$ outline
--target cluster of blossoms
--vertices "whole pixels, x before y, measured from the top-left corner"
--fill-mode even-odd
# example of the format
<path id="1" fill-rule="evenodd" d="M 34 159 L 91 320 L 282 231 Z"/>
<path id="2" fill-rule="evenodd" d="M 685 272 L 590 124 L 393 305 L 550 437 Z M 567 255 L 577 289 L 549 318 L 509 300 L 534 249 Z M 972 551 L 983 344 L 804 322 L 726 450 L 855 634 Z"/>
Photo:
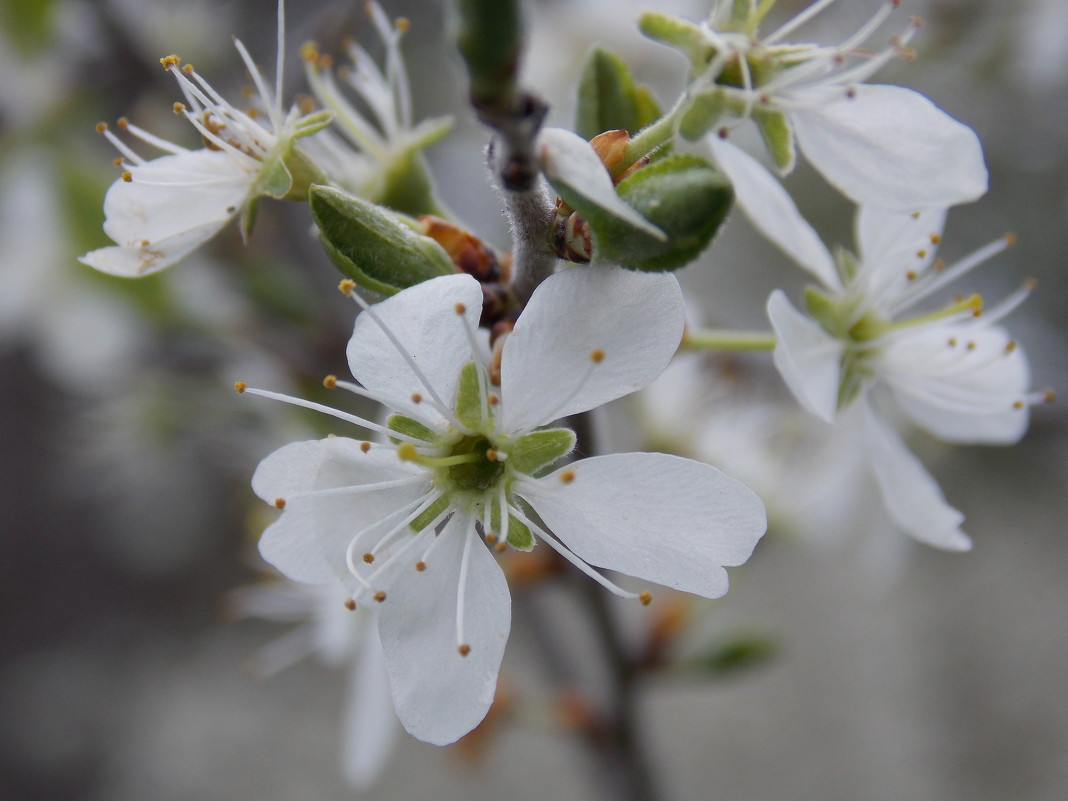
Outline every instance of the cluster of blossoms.
<path id="1" fill-rule="evenodd" d="M 882 413 L 890 401 L 919 426 L 950 442 L 1014 443 L 1026 431 L 1029 406 L 1048 397 L 1031 391 L 1025 354 L 998 324 L 1029 292 L 1024 288 L 989 311 L 974 297 L 908 318 L 911 309 L 1010 244 L 1004 237 L 948 268 L 934 258 L 948 208 L 984 194 L 988 178 L 976 134 L 911 89 L 862 83 L 892 58 L 907 55 L 913 21 L 883 49 L 862 50 L 899 3 L 889 2 L 837 47 L 787 43 L 787 36 L 833 2 L 820 0 L 767 36 L 757 31 L 774 2 L 719 0 L 699 24 L 649 11 L 641 30 L 687 55 L 690 75 L 675 105 L 663 115 L 618 72 L 619 94 L 590 100 L 609 119 L 624 106 L 636 130 L 530 132 L 527 150 L 540 174 L 533 190 L 504 192 L 516 242 L 510 259 L 442 219 L 421 151 L 448 132 L 449 119 L 414 122 L 400 42 L 408 22 L 391 23 L 373 2 L 368 11 L 385 50 L 384 69 L 355 44 L 345 79 L 358 102 L 348 100 L 316 46 L 303 48 L 307 77 L 318 104 L 282 107 L 282 4 L 276 79 L 271 89 L 240 41 L 235 44 L 256 88 L 252 109 L 239 110 L 174 55 L 162 60 L 184 95 L 175 108 L 202 136 L 203 148 L 185 150 L 123 120 L 119 128 L 167 154 L 147 162 L 105 126 L 124 172 L 105 197 L 105 231 L 117 244 L 87 253 L 84 263 L 114 275 L 138 277 L 170 266 L 238 216 L 247 237 L 260 197 L 309 201 L 329 257 L 348 276 L 341 287 L 360 307 L 346 354 L 355 383 L 328 376 L 325 385 L 383 405 L 385 415 L 370 419 L 238 382 L 238 390 L 328 414 L 359 427 L 358 434 L 290 444 L 263 459 L 252 480 L 255 494 L 282 512 L 259 541 L 262 557 L 295 582 L 321 587 L 341 607 L 376 610 L 377 635 L 397 715 L 408 732 L 431 743 L 451 743 L 480 723 L 491 705 L 511 622 L 511 598 L 495 553 L 544 546 L 617 596 L 649 604 L 651 592 L 625 590 L 600 571 L 614 571 L 712 599 L 727 592 L 726 567 L 745 563 L 767 526 L 763 504 L 749 488 L 705 463 L 655 452 L 576 457 L 587 444 L 561 422 L 648 386 L 696 333 L 684 333 L 683 293 L 671 271 L 693 261 L 709 243 L 733 196 L 758 229 L 817 280 L 800 311 L 777 289 L 767 303 L 774 363 L 802 408 L 827 423 L 858 416 L 866 459 L 894 523 L 917 540 L 955 551 L 971 546 L 955 511 Z M 773 173 L 732 141 L 736 128 L 754 123 L 779 173 L 793 169 L 796 146 L 832 185 L 858 204 L 855 252 L 829 252 Z M 708 156 L 667 152 L 677 138 L 702 142 Z M 514 145 L 523 126 L 501 126 L 499 143 Z M 561 197 L 546 207 L 543 177 Z M 359 290 L 390 296 L 372 305 Z"/>

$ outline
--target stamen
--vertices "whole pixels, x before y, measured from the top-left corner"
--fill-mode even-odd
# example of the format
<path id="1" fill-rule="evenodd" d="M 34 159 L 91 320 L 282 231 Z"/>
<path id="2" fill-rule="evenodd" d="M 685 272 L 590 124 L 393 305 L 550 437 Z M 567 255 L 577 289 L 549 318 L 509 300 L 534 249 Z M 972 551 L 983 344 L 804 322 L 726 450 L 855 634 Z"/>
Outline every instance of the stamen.
<path id="1" fill-rule="evenodd" d="M 355 611 L 357 607 L 355 601 L 351 598 L 345 600 L 344 604 L 345 608 L 351 611 Z"/>
<path id="2" fill-rule="evenodd" d="M 471 548 L 473 543 L 476 539 L 472 520 L 468 517 L 460 524 L 464 530 L 465 538 L 459 573 L 456 606 L 456 640 L 459 647 L 463 648 L 465 644 L 464 627 L 464 606 Z M 462 656 L 466 654 L 461 651 Z"/>
<path id="3" fill-rule="evenodd" d="M 274 505 L 277 509 L 281 510 L 285 509 L 286 505 L 286 499 L 280 497 L 275 499 Z"/>
<path id="4" fill-rule="evenodd" d="M 582 572 L 596 581 L 617 596 L 630 600 L 641 599 L 639 594 L 627 591 L 612 582 L 589 565 L 543 529 L 520 512 L 518 508 L 512 507 L 508 510 L 520 521 L 558 553 Z"/>

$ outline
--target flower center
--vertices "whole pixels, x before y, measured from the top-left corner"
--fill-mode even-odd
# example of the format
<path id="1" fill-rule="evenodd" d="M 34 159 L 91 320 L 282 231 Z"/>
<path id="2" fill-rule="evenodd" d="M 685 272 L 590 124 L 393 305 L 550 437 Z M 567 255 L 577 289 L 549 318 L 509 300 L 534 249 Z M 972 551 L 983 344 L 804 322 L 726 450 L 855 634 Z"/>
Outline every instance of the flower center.
<path id="1" fill-rule="evenodd" d="M 505 469 L 504 463 L 497 460 L 493 443 L 486 437 L 476 434 L 471 436 L 465 436 L 453 445 L 450 452 L 452 456 L 467 457 L 471 460 L 443 468 L 447 481 L 458 490 L 482 492 L 496 485 Z"/>

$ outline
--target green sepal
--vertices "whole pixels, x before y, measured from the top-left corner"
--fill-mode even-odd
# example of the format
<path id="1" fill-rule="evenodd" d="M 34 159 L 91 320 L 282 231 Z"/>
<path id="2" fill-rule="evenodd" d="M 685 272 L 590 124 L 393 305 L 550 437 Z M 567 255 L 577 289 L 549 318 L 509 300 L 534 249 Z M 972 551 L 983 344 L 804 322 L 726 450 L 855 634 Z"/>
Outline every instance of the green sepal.
<path id="1" fill-rule="evenodd" d="M 252 195 L 248 198 L 241 210 L 239 222 L 239 228 L 243 241 L 247 243 L 251 235 L 257 214 L 260 200 L 259 196 Z"/>
<path id="2" fill-rule="evenodd" d="M 595 257 L 633 269 L 655 271 L 673 270 L 692 262 L 709 243 L 727 214 L 733 201 L 733 191 L 729 181 L 711 163 L 694 154 L 672 154 L 633 173 L 617 186 L 618 196 L 668 236 L 665 241 L 658 241 L 608 215 L 601 215 L 596 219 L 587 218 L 593 235 Z"/>
<path id="3" fill-rule="evenodd" d="M 726 114 L 731 110 L 734 104 L 723 90 L 714 86 L 694 93 L 686 110 L 681 114 L 679 122 L 679 132 L 685 138 L 692 141 L 696 140 L 703 136 Z"/>
<path id="4" fill-rule="evenodd" d="M 755 12 L 755 6 L 753 0 L 733 0 L 729 22 L 730 29 L 740 31 L 745 31 L 749 29 L 750 21 Z"/>
<path id="5" fill-rule="evenodd" d="M 320 230 L 320 239 L 327 254 L 338 269 L 362 287 L 387 296 L 437 276 L 453 274 L 457 271 L 448 255 L 437 242 L 416 232 L 387 210 L 333 187 L 316 185 L 310 189 L 309 198 L 313 217 Z"/>
<path id="6" fill-rule="evenodd" d="M 650 38 L 679 50 L 690 59 L 692 71 L 699 74 L 715 54 L 715 49 L 708 41 L 698 26 L 688 21 L 669 16 L 660 12 L 645 11 L 639 19 L 639 27 L 643 34 Z"/>
<path id="7" fill-rule="evenodd" d="M 843 322 L 840 308 L 838 303 L 815 287 L 810 286 L 805 289 L 804 300 L 807 311 L 825 330 L 834 336 L 844 338 Z"/>
<path id="8" fill-rule="evenodd" d="M 508 465 L 517 472 L 531 475 L 540 469 L 549 465 L 571 452 L 576 445 L 576 434 L 569 428 L 553 428 L 534 431 L 518 438 L 508 451 Z"/>
<path id="9" fill-rule="evenodd" d="M 278 199 L 284 198 L 290 191 L 294 182 L 293 178 L 283 158 L 275 156 L 271 158 L 262 165 L 252 189 L 252 195 L 265 195 Z"/>
<path id="10" fill-rule="evenodd" d="M 508 527 L 507 544 L 517 550 L 527 552 L 532 550 L 535 543 L 531 529 L 512 515 L 508 515 Z M 494 506 L 491 516 L 490 524 L 496 533 L 501 531 L 501 517 L 499 507 Z"/>
<path id="11" fill-rule="evenodd" d="M 392 414 L 387 418 L 386 427 L 390 430 L 414 439 L 434 444 L 438 439 L 438 435 L 433 431 L 418 421 L 401 414 Z M 391 437 L 391 441 L 397 444 L 400 440 Z"/>
<path id="12" fill-rule="evenodd" d="M 467 362 L 461 370 L 457 389 L 456 412 L 457 419 L 465 426 L 473 430 L 479 430 L 483 428 L 482 407 L 482 395 L 477 365 L 473 362 Z"/>
<path id="13" fill-rule="evenodd" d="M 431 524 L 439 515 L 449 508 L 450 502 L 448 496 L 442 495 L 428 508 L 413 520 L 409 525 L 411 529 L 418 532 L 421 531 Z"/>
<path id="14" fill-rule="evenodd" d="M 782 175 L 788 173 L 793 169 L 796 156 L 795 152 L 793 131 L 784 112 L 767 109 L 754 109 L 751 116 L 759 129 L 771 156 Z"/>
<path id="15" fill-rule="evenodd" d="M 648 89 L 643 86 L 636 86 L 625 63 L 616 55 L 601 48 L 595 48 L 590 54 L 584 67 L 578 90 L 578 105 L 575 131 L 588 140 L 605 131 L 614 130 L 625 130 L 632 135 L 661 116 L 659 108 Z"/>

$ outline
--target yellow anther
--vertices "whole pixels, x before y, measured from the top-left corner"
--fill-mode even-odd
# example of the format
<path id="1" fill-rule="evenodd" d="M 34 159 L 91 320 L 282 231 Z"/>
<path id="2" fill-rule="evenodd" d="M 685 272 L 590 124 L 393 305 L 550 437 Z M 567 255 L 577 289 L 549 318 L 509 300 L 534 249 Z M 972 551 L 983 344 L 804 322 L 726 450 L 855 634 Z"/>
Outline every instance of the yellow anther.
<path id="1" fill-rule="evenodd" d="M 319 68 L 323 70 L 328 70 L 332 68 L 334 62 L 332 57 L 328 54 L 323 54 L 319 59 L 318 64 Z"/>
<path id="2" fill-rule="evenodd" d="M 958 340 L 954 337 L 953 337 L 948 340 L 949 347 L 956 347 L 958 343 Z"/>
<path id="3" fill-rule="evenodd" d="M 966 344 L 966 349 L 969 351 L 973 351 L 977 348 L 977 343 L 973 341 L 971 341 Z"/>
<path id="4" fill-rule="evenodd" d="M 495 406 L 499 404 L 500 400 L 499 396 L 490 392 L 487 397 L 487 401 L 491 406 Z"/>
<path id="5" fill-rule="evenodd" d="M 424 572 L 427 567 L 426 563 L 423 561 L 418 561 L 415 565 L 415 569 L 419 572 Z"/>
<path id="6" fill-rule="evenodd" d="M 507 548 L 507 543 L 504 541 L 499 541 L 494 547 L 494 551 L 497 553 L 503 553 Z"/>
<path id="7" fill-rule="evenodd" d="M 411 398 L 410 398 L 413 403 L 417 404 L 421 403 L 423 399 L 420 393 L 412 393 Z"/>
<path id="8" fill-rule="evenodd" d="M 914 270 L 909 270 L 906 274 L 907 279 L 910 281 L 916 280 L 918 274 Z"/>
<path id="9" fill-rule="evenodd" d="M 179 65 L 182 62 L 179 56 L 173 54 L 162 58 L 161 57 L 160 62 L 163 67 L 168 70 Z"/>
<path id="10" fill-rule="evenodd" d="M 98 133 L 102 133 L 107 130 L 108 126 L 106 122 L 101 121 L 96 124 L 95 128 Z"/>
<path id="11" fill-rule="evenodd" d="M 1016 340 L 1010 340 L 1005 347 L 1005 353 L 1010 354 L 1016 350 L 1018 346 Z"/>
<path id="12" fill-rule="evenodd" d="M 913 211 L 910 216 L 914 219 L 918 219 L 921 215 L 921 211 Z"/>
<path id="13" fill-rule="evenodd" d="M 113 159 L 113 165 L 117 167 L 123 166 L 124 162 L 124 157 L 118 156 Z"/>
<path id="14" fill-rule="evenodd" d="M 286 500 L 280 497 L 275 499 L 274 504 L 275 507 L 280 510 L 284 509 L 286 505 Z"/>
<path id="15" fill-rule="evenodd" d="M 602 349 L 599 348 L 594 350 L 590 354 L 590 358 L 592 362 L 596 363 L 600 363 L 604 358 L 605 354 Z"/>
<path id="16" fill-rule="evenodd" d="M 182 67 L 182 71 L 186 76 L 191 75 L 196 71 L 192 64 L 187 64 Z"/>
<path id="17" fill-rule="evenodd" d="M 364 453 L 368 453 L 371 449 L 371 442 L 365 441 L 360 443 L 360 450 Z"/>
<path id="18" fill-rule="evenodd" d="M 182 114 L 186 111 L 186 107 L 183 103 L 179 102 L 175 102 L 172 107 L 173 112 L 176 114 Z"/>
<path id="19" fill-rule="evenodd" d="M 929 238 L 932 245 L 938 245 L 941 240 L 941 236 L 936 233 L 932 233 Z"/>
<path id="20" fill-rule="evenodd" d="M 1016 234 L 1009 232 L 1004 235 L 1004 239 L 1007 245 L 1011 246 L 1016 244 L 1017 240 Z"/>
<path id="21" fill-rule="evenodd" d="M 301 58 L 306 61 L 313 64 L 317 62 L 320 56 L 318 48 L 315 42 L 309 41 L 301 46 L 299 53 Z"/>
<path id="22" fill-rule="evenodd" d="M 648 606 L 652 600 L 652 596 L 651 592 L 647 591 L 642 591 L 639 595 L 639 599 L 642 605 Z"/>
<path id="23" fill-rule="evenodd" d="M 330 374 L 325 376 L 322 383 L 325 388 L 332 390 L 336 388 L 337 384 L 337 379 L 336 375 Z"/>
<path id="24" fill-rule="evenodd" d="M 470 644 L 465 643 L 458 646 L 457 650 L 460 655 L 464 657 L 468 656 L 471 650 Z"/>
<path id="25" fill-rule="evenodd" d="M 243 381 L 237 381 L 234 385 L 235 391 L 240 394 L 244 392 L 247 387 L 247 383 Z"/>
<path id="26" fill-rule="evenodd" d="M 338 286 L 339 291 L 349 297 L 356 286 L 355 282 L 350 279 L 343 279 Z"/>
<path id="27" fill-rule="evenodd" d="M 125 117 L 120 117 L 116 122 L 117 127 L 123 130 L 127 130 L 129 123 L 128 119 Z"/>
<path id="28" fill-rule="evenodd" d="M 409 19 L 404 17 L 398 17 L 395 21 L 395 26 L 398 31 L 402 33 L 406 33 L 410 28 L 411 24 Z"/>
<path id="29" fill-rule="evenodd" d="M 385 592 L 380 590 L 376 592 L 373 596 L 373 600 L 378 603 L 383 603 L 387 596 Z"/>
<path id="30" fill-rule="evenodd" d="M 486 449 L 485 456 L 489 461 L 494 462 L 498 460 L 498 452 L 494 449 Z"/>
<path id="31" fill-rule="evenodd" d="M 939 272 L 943 270 L 945 266 L 945 262 L 941 258 L 934 261 L 932 266 L 935 271 Z"/>
<path id="32" fill-rule="evenodd" d="M 1013 408 L 1018 410 L 1022 410 L 1026 405 L 1023 400 L 1018 400 L 1013 403 Z"/>
<path id="33" fill-rule="evenodd" d="M 121 179 L 126 183 L 132 182 L 133 178 L 131 171 L 125 171 L 121 173 Z"/>
<path id="34" fill-rule="evenodd" d="M 1029 278 L 1024 281 L 1023 286 L 1025 290 L 1029 292 L 1033 291 L 1037 286 L 1037 280 L 1033 278 Z"/>
<path id="35" fill-rule="evenodd" d="M 396 449 L 396 454 L 401 461 L 414 461 L 418 458 L 418 454 L 415 445 L 409 442 L 403 442 L 398 445 Z"/>
<path id="36" fill-rule="evenodd" d="M 356 608 L 356 604 L 354 600 L 350 598 L 351 599 L 347 599 L 344 603 L 344 607 L 350 611 L 354 611 Z"/>
<path id="37" fill-rule="evenodd" d="M 559 478 L 562 483 L 567 484 L 571 483 L 575 478 L 575 470 L 570 468 L 563 470 L 559 475 Z"/>
<path id="38" fill-rule="evenodd" d="M 367 564 L 371 564 L 376 560 L 373 554 L 369 552 L 362 554 L 363 561 Z"/>
<path id="39" fill-rule="evenodd" d="M 465 314 L 466 310 L 466 306 L 461 302 L 457 302 L 454 306 L 454 310 L 456 314 L 461 315 Z"/>
<path id="40" fill-rule="evenodd" d="M 916 252 L 917 259 L 918 258 L 924 258 L 927 256 L 927 252 L 924 248 Z"/>
<path id="41" fill-rule="evenodd" d="M 494 544 L 497 540 L 497 535 L 493 532 L 487 532 L 485 535 L 485 541 L 490 545 Z"/>
<path id="42" fill-rule="evenodd" d="M 1056 399 L 1056 393 L 1051 389 L 1047 389 L 1043 394 L 1043 401 L 1048 404 L 1053 403 Z"/>

